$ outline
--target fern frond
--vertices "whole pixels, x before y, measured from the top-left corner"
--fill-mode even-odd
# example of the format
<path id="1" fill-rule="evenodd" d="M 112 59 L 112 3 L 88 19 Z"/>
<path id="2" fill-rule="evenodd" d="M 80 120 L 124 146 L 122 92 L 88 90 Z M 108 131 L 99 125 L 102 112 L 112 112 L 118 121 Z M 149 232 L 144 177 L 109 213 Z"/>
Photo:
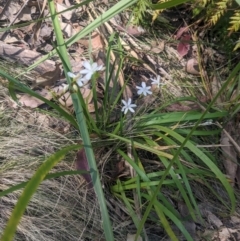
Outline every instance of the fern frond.
<path id="1" fill-rule="evenodd" d="M 133 10 L 133 21 L 132 19 L 133 24 L 139 25 L 139 24 L 143 19 L 143 17 L 147 11 L 147 9 L 150 9 L 149 4 L 150 6 L 150 4 L 149 0 L 139 0 L 136 4 Z"/>
<path id="2" fill-rule="evenodd" d="M 234 51 L 235 51 L 240 48 L 240 39 L 239 39 L 236 44 L 233 50 Z"/>
<path id="3" fill-rule="evenodd" d="M 230 20 L 230 27 L 227 29 L 231 32 L 235 32 L 239 30 L 240 28 L 240 10 L 235 10 L 233 15 L 234 16 L 230 17 L 231 22 Z"/>
<path id="4" fill-rule="evenodd" d="M 221 0 L 221 1 L 216 3 L 216 4 L 211 12 L 211 14 L 209 20 L 211 24 L 215 25 L 217 23 L 221 16 L 223 16 L 226 10 L 227 10 L 227 6 L 232 3 L 232 0 Z"/>

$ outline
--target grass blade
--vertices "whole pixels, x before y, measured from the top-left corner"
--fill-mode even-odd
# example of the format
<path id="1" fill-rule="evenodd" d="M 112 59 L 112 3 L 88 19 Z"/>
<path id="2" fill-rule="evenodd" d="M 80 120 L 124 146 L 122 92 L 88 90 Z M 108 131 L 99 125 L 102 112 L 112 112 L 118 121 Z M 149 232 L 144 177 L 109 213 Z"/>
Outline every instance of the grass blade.
<path id="1" fill-rule="evenodd" d="M 165 9 L 177 6 L 178 5 L 182 4 L 186 2 L 190 1 L 192 0 L 170 0 L 172 1 L 163 2 L 165 3 L 150 4 L 150 7 L 154 10 Z"/>
<path id="2" fill-rule="evenodd" d="M 61 59 L 64 59 L 63 66 L 66 77 L 69 85 L 70 91 L 72 91 L 71 97 L 73 102 L 74 109 L 76 114 L 77 121 L 83 142 L 86 154 L 92 180 L 95 192 L 98 199 L 99 204 L 102 217 L 103 227 L 105 235 L 106 240 L 109 241 L 115 240 L 114 239 L 112 227 L 107 208 L 105 198 L 103 191 L 99 173 L 96 162 L 93 150 L 86 123 L 82 105 L 77 93 L 72 87 L 71 82 L 71 78 L 66 74 L 70 70 L 71 72 L 70 62 L 68 54 L 66 47 L 68 47 L 64 41 L 58 17 L 56 16 L 56 12 L 55 5 L 53 0 L 48 0 L 49 7 L 52 18 L 53 24 L 58 46 L 59 54 L 61 55 Z"/>

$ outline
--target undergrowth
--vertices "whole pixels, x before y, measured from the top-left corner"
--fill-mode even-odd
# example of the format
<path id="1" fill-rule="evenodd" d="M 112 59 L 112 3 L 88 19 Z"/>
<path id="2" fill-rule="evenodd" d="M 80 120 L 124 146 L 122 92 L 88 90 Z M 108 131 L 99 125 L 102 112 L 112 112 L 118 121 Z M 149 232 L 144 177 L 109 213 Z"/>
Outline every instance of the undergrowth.
<path id="1" fill-rule="evenodd" d="M 210 196 L 216 198 L 218 206 L 230 215 L 234 213 L 236 206 L 236 201 L 234 191 L 229 180 L 218 165 L 217 156 L 211 152 L 215 142 L 205 143 L 214 136 L 219 136 L 219 126 L 230 114 L 234 116 L 239 110 L 239 106 L 233 103 L 234 107 L 230 109 L 226 107 L 221 108 L 215 104 L 220 96 L 227 92 L 225 102 L 231 101 L 234 88 L 238 86 L 237 76 L 240 69 L 240 63 L 235 67 L 209 102 L 203 104 L 193 95 L 169 99 L 161 105 L 152 106 L 154 101 L 158 100 L 163 90 L 168 91 L 173 83 L 163 83 L 159 75 L 151 76 L 148 81 L 135 82 L 123 74 L 123 70 L 129 66 L 129 56 L 125 55 L 119 36 L 114 33 L 108 38 L 106 49 L 106 62 L 102 65 L 98 65 L 92 58 L 83 61 L 84 68 L 78 73 L 72 73 L 67 47 L 80 39 L 120 12 L 136 3 L 134 13 L 135 19 L 140 18 L 148 7 L 161 9 L 164 5 L 168 7 L 177 5 L 177 1 L 170 1 L 160 5 L 141 0 L 131 2 L 122 0 L 92 22 L 81 31 L 65 42 L 60 26 L 53 1 L 48 1 L 57 42 L 56 48 L 47 56 L 39 60 L 27 69 L 30 70 L 53 54 L 57 54 L 62 63 L 67 83 L 66 91 L 70 91 L 74 109 L 74 113 L 69 112 L 57 102 L 47 100 L 18 79 L 5 71 L 0 69 L 0 75 L 9 81 L 9 93 L 14 101 L 18 102 L 16 91 L 23 92 L 42 100 L 68 122 L 72 128 L 80 137 L 76 140 L 63 143 L 46 152 L 35 162 L 31 172 L 23 168 L 25 175 L 22 180 L 17 180 L 8 185 L 1 187 L 1 200 L 11 204 L 13 208 L 12 213 L 4 213 L 3 219 L 9 219 L 0 239 L 4 241 L 10 240 L 29 224 L 25 214 L 33 213 L 39 216 L 36 198 L 38 194 L 44 198 L 37 201 L 47 203 L 41 213 L 51 215 L 51 208 L 56 199 L 60 202 L 62 206 L 56 206 L 56 212 L 61 212 L 61 218 L 66 216 L 69 209 L 73 208 L 67 224 L 63 222 L 61 228 L 67 232 L 68 226 L 77 223 L 75 209 L 79 209 L 81 195 L 92 194 L 98 213 L 97 217 L 92 216 L 83 218 L 84 228 L 88 234 L 101 223 L 104 231 L 105 239 L 111 241 L 118 237 L 107 199 L 110 191 L 115 200 L 122 200 L 121 210 L 131 217 L 132 231 L 137 241 L 138 235 L 147 240 L 151 235 L 148 228 L 153 222 L 161 235 L 167 234 L 171 240 L 179 240 L 183 238 L 189 241 L 196 240 L 184 224 L 186 216 L 192 221 L 204 226 L 206 225 L 202 212 L 201 191 L 206 189 Z M 50 173 L 62 165 L 60 161 L 76 151 L 80 151 L 84 157 L 81 161 L 82 170 L 75 173 L 68 173 L 69 179 L 65 178 L 66 174 L 59 172 L 55 181 L 65 183 L 69 189 L 62 193 L 50 186 L 50 179 L 55 178 Z M 166 111 L 167 107 L 175 103 L 186 104 L 188 100 L 200 106 L 202 110 L 180 112 L 176 111 L 170 112 Z M 77 188 L 75 174 L 81 174 L 90 181 L 83 194 L 73 195 Z M 95 111 L 92 115 L 80 90 L 87 86 L 91 89 Z M 1 180 L 7 180 L 3 177 L 7 164 L 2 162 L 0 168 Z M 97 90 L 100 85 L 104 94 L 100 99 Z M 41 187 L 46 183 L 51 187 L 41 192 Z M 180 210 L 180 205 L 188 210 L 185 216 Z M 102 229 L 92 235 L 96 237 L 103 235 Z M 98 157 L 96 153 L 103 157 L 100 164 L 96 161 Z M 46 237 L 33 236 L 35 240 L 42 240 Z M 53 199 L 48 205 L 45 195 Z M 76 238 L 79 233 L 68 233 Z M 20 147 L 19 152 L 25 154 L 25 150 Z M 108 170 L 108 177 L 104 176 L 104 170 Z M 70 168 L 63 164 L 63 170 Z M 104 71 L 104 79 L 99 79 Z M 52 116 L 51 108 L 47 113 Z M 10 138 L 14 142 L 14 137 L 9 134 Z M 12 160 L 11 165 L 15 165 L 16 161 Z M 71 183 L 75 183 L 74 187 L 70 187 Z M 32 134 L 27 139 L 33 139 Z M 11 194 L 16 196 L 11 200 Z M 5 149 L 5 156 L 9 152 Z M 23 188 L 21 194 L 18 190 Z M 198 185 L 200 190 L 195 190 Z M 66 202 L 69 197 L 70 203 Z M 73 226 L 72 232 L 76 231 Z M 81 212 L 77 216 L 82 216 Z M 93 189 L 89 188 L 92 184 Z"/>

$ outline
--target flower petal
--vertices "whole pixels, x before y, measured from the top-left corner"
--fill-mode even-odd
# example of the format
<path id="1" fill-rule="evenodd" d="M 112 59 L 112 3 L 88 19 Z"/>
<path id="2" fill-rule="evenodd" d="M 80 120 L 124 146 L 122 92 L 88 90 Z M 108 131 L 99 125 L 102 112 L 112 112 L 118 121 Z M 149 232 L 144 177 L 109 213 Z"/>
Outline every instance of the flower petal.
<path id="1" fill-rule="evenodd" d="M 91 67 L 90 61 L 84 61 L 83 64 L 84 68 L 88 70 L 89 70 L 93 69 Z"/>
<path id="2" fill-rule="evenodd" d="M 136 111 L 134 109 L 130 107 L 129 110 L 133 113 Z"/>
<path id="3" fill-rule="evenodd" d="M 144 82 L 141 83 L 141 84 L 144 89 L 146 87 L 146 83 Z"/>
<path id="4" fill-rule="evenodd" d="M 76 78 L 77 76 L 71 72 L 68 72 L 67 75 L 71 78 Z"/>
<path id="5" fill-rule="evenodd" d="M 124 105 L 125 105 L 126 107 L 127 103 L 126 101 L 122 99 L 123 100 L 121 100 Z"/>
<path id="6" fill-rule="evenodd" d="M 82 71 L 81 69 L 79 73 L 81 74 L 85 74 L 89 73 L 89 70 L 87 69 L 83 69 Z"/>
<path id="7" fill-rule="evenodd" d="M 90 80 L 92 76 L 92 74 L 93 73 L 89 72 L 85 75 L 84 79 L 85 77 L 86 80 Z"/>
<path id="8" fill-rule="evenodd" d="M 143 92 L 142 88 L 138 90 L 137 93 L 139 95 L 141 95 Z"/>
<path id="9" fill-rule="evenodd" d="M 83 86 L 83 82 L 82 79 L 79 79 L 76 81 L 79 87 L 82 87 Z"/>
<path id="10" fill-rule="evenodd" d="M 98 67 L 97 63 L 94 62 L 91 67 L 91 70 L 94 72 L 96 72 L 98 68 Z"/>
<path id="11" fill-rule="evenodd" d="M 103 65 L 101 65 L 97 67 L 97 71 L 99 71 L 103 70 Z"/>

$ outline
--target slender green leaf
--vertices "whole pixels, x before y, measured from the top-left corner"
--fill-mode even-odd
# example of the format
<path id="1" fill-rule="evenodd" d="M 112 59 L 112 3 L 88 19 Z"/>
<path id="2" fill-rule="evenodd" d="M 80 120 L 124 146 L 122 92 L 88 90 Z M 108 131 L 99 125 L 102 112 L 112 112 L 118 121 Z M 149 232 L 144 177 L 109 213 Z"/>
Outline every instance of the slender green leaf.
<path id="1" fill-rule="evenodd" d="M 67 46 L 64 41 L 58 17 L 56 16 L 56 12 L 55 5 L 53 0 L 48 1 L 53 24 L 58 46 L 59 46 L 59 52 L 61 56 L 64 60 L 63 64 L 64 72 L 68 82 L 71 91 L 71 96 L 77 120 L 84 146 L 87 158 L 91 176 L 95 192 L 98 199 L 99 204 L 102 217 L 103 227 L 105 235 L 106 240 L 110 241 L 114 240 L 113 232 L 106 204 L 105 197 L 103 191 L 99 173 L 96 162 L 91 142 L 89 135 L 88 130 L 83 112 L 83 108 L 81 104 L 80 99 L 78 96 L 79 90 L 77 94 L 72 87 L 71 78 L 67 74 L 68 71 L 71 70 L 70 62 L 67 50 Z M 91 24 L 86 27 L 83 31 L 88 28 Z M 100 21 L 99 25 L 102 23 Z"/>
<path id="2" fill-rule="evenodd" d="M 118 180 L 117 183 L 118 186 L 120 191 L 121 197 L 124 202 L 125 205 L 128 210 L 128 212 L 132 219 L 136 227 L 138 227 L 139 223 L 139 219 L 135 213 L 135 212 L 132 207 L 123 190 L 121 187 L 121 181 Z"/>
<path id="3" fill-rule="evenodd" d="M 167 169 L 159 182 L 158 187 L 153 189 L 148 188 L 148 192 L 149 194 L 152 198 L 150 202 L 138 227 L 137 226 L 137 231 L 136 235 L 135 240 L 137 240 L 137 238 L 141 233 L 143 229 L 144 223 L 145 223 L 154 203 L 155 199 L 156 199 L 162 185 L 170 169 L 170 167 Z M 163 212 L 159 208 L 158 206 L 154 206 L 156 212 L 161 222 L 172 241 L 178 241 L 177 237 L 176 236 L 172 230 Z M 124 159 L 130 163 L 130 164 L 138 174 L 144 181 L 149 182 L 150 180 L 147 176 L 145 172 L 138 167 L 137 164 L 122 151 L 118 149 L 118 153 L 123 156 Z"/>
<path id="4" fill-rule="evenodd" d="M 231 207 L 231 211 L 233 211 L 235 209 L 236 201 L 233 189 L 228 181 L 225 176 L 219 169 L 205 153 L 195 146 L 192 142 L 188 141 L 186 141 L 184 145 L 187 148 L 199 158 L 200 158 L 205 165 L 213 172 L 220 181 L 225 188 L 228 194 L 231 201 L 232 206 Z M 169 135 L 170 135 L 182 143 L 184 143 L 185 139 L 185 138 L 181 136 L 172 130 L 166 127 L 158 126 L 157 128 L 162 131 L 163 131 Z M 178 152 L 178 156 L 180 153 L 181 152 Z"/>
<path id="5" fill-rule="evenodd" d="M 182 4 L 186 2 L 193 1 L 191 0 L 170 0 L 172 1 L 163 2 L 165 3 L 150 4 L 150 7 L 154 10 L 165 9 L 177 6 L 178 5 Z"/>
<path id="6" fill-rule="evenodd" d="M 155 114 L 151 115 L 151 114 L 141 116 L 136 118 L 137 124 L 136 123 L 136 128 L 140 128 L 145 127 L 151 125 L 170 124 L 184 122 L 188 123 L 191 121 L 198 121 L 199 119 L 202 115 L 202 113 L 195 111 L 191 111 L 189 112 L 181 112 L 163 113 Z M 224 117 L 228 115 L 228 112 L 224 111 L 222 112 L 218 111 L 218 112 L 211 113 L 207 113 L 204 117 L 205 120 L 211 119 Z M 195 123 L 190 123 L 193 124 Z"/>
<path id="7" fill-rule="evenodd" d="M 240 5 L 240 0 L 235 0 L 239 5 Z"/>
<path id="8" fill-rule="evenodd" d="M 187 240 L 188 241 L 193 241 L 192 237 L 190 235 L 184 226 L 182 221 L 177 218 L 171 211 L 162 204 L 156 200 L 154 204 L 158 206 L 160 211 L 161 209 L 165 215 L 172 220 L 179 229 L 183 234 Z M 150 200 L 151 198 L 150 196 L 146 194 L 142 194 L 146 199 Z"/>

